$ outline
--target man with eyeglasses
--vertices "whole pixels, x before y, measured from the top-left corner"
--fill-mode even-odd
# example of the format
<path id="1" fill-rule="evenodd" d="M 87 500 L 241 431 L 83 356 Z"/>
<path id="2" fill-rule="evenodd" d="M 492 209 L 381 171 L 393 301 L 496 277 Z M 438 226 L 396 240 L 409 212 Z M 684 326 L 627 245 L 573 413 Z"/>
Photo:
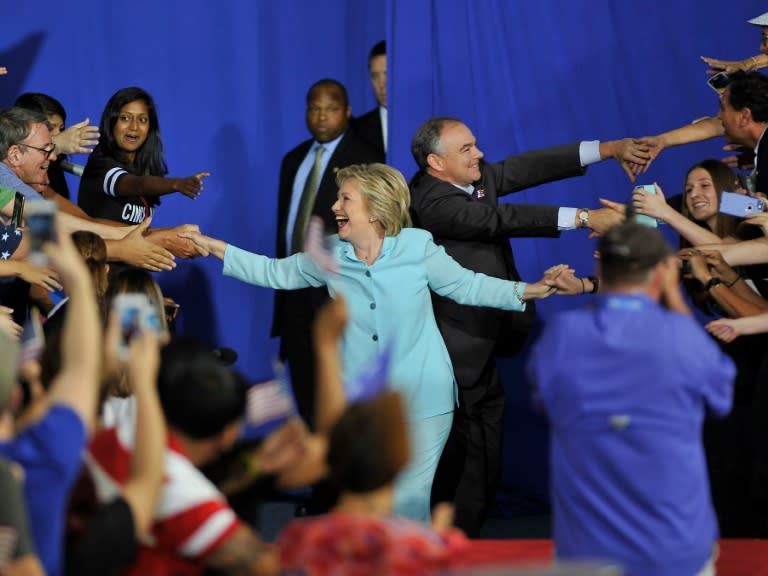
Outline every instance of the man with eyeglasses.
<path id="1" fill-rule="evenodd" d="M 48 192 L 47 166 L 56 158 L 56 152 L 45 115 L 38 112 L 17 107 L 0 110 L 0 184 L 24 195 L 28 202 L 41 200 L 44 192 Z M 59 208 L 58 223 L 68 231 L 87 230 L 96 233 L 106 240 L 109 260 L 120 260 L 151 271 L 169 270 L 175 267 L 173 254 L 161 244 L 167 235 L 175 235 L 187 226 L 164 230 L 150 239 L 145 235 L 150 221 L 131 227 L 106 225 L 82 215 L 82 211 L 51 191 L 47 196 L 56 201 Z M 13 198 L 0 197 L 0 213 L 10 217 L 13 210 Z"/>
<path id="2" fill-rule="evenodd" d="M 36 114 L 31 117 L 17 108 L 11 108 L 0 114 L 0 154 L 2 158 L 0 165 L 0 183 L 21 193 L 29 200 L 36 200 L 41 197 L 31 186 L 35 185 L 44 186 L 48 185 L 47 169 L 50 160 L 56 160 L 55 147 L 45 118 Z M 18 179 L 28 186 L 18 186 Z"/>

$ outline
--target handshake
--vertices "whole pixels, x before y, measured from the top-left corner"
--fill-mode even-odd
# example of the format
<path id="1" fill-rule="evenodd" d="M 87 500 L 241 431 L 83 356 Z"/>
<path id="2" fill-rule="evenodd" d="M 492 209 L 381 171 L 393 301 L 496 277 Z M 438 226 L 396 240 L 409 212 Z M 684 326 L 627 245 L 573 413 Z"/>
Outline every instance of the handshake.
<path id="1" fill-rule="evenodd" d="M 554 294 L 563 295 L 579 295 L 596 292 L 599 284 L 597 277 L 590 277 L 580 278 L 575 275 L 575 270 L 571 268 L 566 264 L 558 264 L 547 269 L 540 280 L 534 283 L 527 284 L 525 290 L 524 299 L 542 299 Z"/>

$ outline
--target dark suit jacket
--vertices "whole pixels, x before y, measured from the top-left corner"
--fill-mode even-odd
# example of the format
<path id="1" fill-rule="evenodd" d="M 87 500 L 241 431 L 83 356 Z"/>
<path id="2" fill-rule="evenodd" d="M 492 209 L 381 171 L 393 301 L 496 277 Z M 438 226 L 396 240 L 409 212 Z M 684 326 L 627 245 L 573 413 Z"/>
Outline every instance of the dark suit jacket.
<path id="1" fill-rule="evenodd" d="M 353 125 L 362 138 L 367 141 L 370 146 L 380 154 L 383 159 L 386 155 L 385 151 L 381 118 L 378 106 L 362 116 L 353 120 Z"/>
<path id="2" fill-rule="evenodd" d="M 336 174 L 339 169 L 354 164 L 362 163 L 383 162 L 384 158 L 369 146 L 351 127 L 339 143 L 329 161 L 318 187 L 313 213 L 321 217 L 328 233 L 336 231 L 336 223 L 331 208 L 335 202 L 338 189 L 336 182 Z M 309 151 L 314 140 L 310 139 L 304 142 L 286 154 L 281 163 L 279 183 L 277 232 L 277 258 L 288 257 L 286 241 L 286 229 L 294 182 L 299 166 Z M 286 291 L 276 291 L 272 330 L 273 337 L 283 335 L 283 326 L 288 314 L 302 314 L 298 309 L 285 310 Z M 311 300 L 310 306 L 312 313 L 326 299 L 327 291 L 323 289 L 305 289 Z"/>
<path id="3" fill-rule="evenodd" d="M 509 280 L 520 280 L 509 241 L 510 237 L 537 236 L 557 236 L 557 206 L 498 204 L 499 197 L 543 183 L 583 174 L 586 170 L 580 166 L 579 143 L 512 156 L 497 164 L 481 164 L 482 177 L 475 185 L 475 193 L 471 196 L 451 184 L 419 172 L 411 182 L 411 211 L 415 225 L 431 232 L 436 243 L 442 245 L 455 260 L 468 269 Z M 507 355 L 515 353 L 522 345 L 535 316 L 533 302 L 528 303 L 526 312 L 519 313 L 460 305 L 448 299 L 433 295 L 434 310 L 453 363 L 458 385 L 464 387 L 472 387 L 487 362 L 496 354 Z"/>

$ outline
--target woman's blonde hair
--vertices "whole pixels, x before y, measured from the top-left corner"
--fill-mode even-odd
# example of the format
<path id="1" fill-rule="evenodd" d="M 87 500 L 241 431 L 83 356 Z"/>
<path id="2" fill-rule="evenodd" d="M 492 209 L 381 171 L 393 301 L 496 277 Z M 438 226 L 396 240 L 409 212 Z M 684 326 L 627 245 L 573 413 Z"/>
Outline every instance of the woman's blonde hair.
<path id="1" fill-rule="evenodd" d="M 398 170 L 381 163 L 351 165 L 342 169 L 337 173 L 336 181 L 339 188 L 346 180 L 354 179 L 365 199 L 368 208 L 372 216 L 380 223 L 384 230 L 385 236 L 393 236 L 399 233 L 403 228 L 413 226 L 409 211 L 410 201 L 410 194 L 408 186 L 403 176 Z"/>

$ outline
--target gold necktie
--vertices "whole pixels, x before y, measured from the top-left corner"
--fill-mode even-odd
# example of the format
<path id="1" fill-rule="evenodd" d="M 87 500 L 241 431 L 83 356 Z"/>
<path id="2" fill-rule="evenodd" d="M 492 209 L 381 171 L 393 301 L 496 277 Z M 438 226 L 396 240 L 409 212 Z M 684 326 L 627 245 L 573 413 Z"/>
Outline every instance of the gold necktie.
<path id="1" fill-rule="evenodd" d="M 324 146 L 317 146 L 315 153 L 315 157 L 312 169 L 305 183 L 296 218 L 293 229 L 291 245 L 291 253 L 299 252 L 303 250 L 303 246 L 308 224 L 313 211 L 321 174 L 322 162 L 322 157 L 325 150 Z"/>

